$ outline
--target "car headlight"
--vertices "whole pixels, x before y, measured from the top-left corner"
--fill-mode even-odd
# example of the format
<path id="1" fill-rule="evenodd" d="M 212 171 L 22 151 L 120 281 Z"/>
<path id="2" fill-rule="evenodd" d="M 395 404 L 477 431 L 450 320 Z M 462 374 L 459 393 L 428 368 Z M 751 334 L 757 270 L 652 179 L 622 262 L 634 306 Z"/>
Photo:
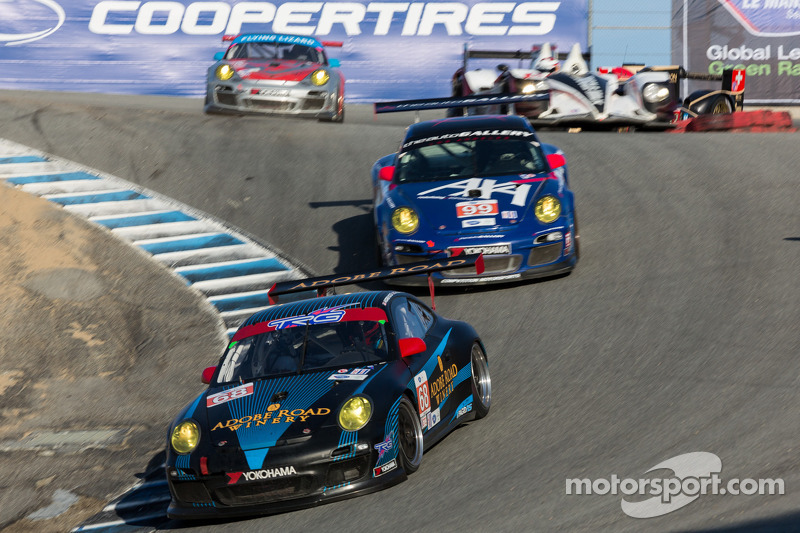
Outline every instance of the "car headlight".
<path id="1" fill-rule="evenodd" d="M 530 94 L 542 91 L 546 89 L 544 82 L 536 81 L 537 82 L 532 82 L 525 84 L 521 86 L 521 94 Z"/>
<path id="2" fill-rule="evenodd" d="M 217 78 L 222 81 L 226 81 L 232 78 L 236 71 L 230 65 L 226 64 L 221 64 L 223 65 L 218 66 L 215 73 Z"/>
<path id="3" fill-rule="evenodd" d="M 170 441 L 173 449 L 179 454 L 187 454 L 194 450 L 198 445 L 200 436 L 200 430 L 196 422 L 189 420 L 184 420 L 176 426 L 172 432 Z"/>
<path id="4" fill-rule="evenodd" d="M 549 195 L 542 197 L 536 202 L 534 212 L 537 219 L 544 223 L 550 223 L 556 220 L 560 216 L 561 210 L 561 206 L 560 202 L 556 197 Z"/>
<path id="5" fill-rule="evenodd" d="M 366 425 L 370 418 L 372 413 L 372 406 L 370 400 L 363 396 L 355 396 L 348 399 L 342 406 L 339 412 L 338 421 L 341 428 L 346 431 L 357 431 Z"/>
<path id="6" fill-rule="evenodd" d="M 330 77 L 327 71 L 323 69 L 319 69 L 314 71 L 311 75 L 311 83 L 317 86 L 321 86 L 325 84 L 329 81 Z"/>
<path id="7" fill-rule="evenodd" d="M 394 228 L 399 232 L 405 234 L 410 234 L 416 231 L 419 225 L 419 218 L 415 211 L 408 207 L 399 207 L 393 211 L 391 220 Z"/>
<path id="8" fill-rule="evenodd" d="M 652 83 L 644 86 L 642 94 L 644 100 L 650 103 L 654 103 L 662 101 L 668 98 L 670 94 L 670 92 L 668 88 L 662 85 Z"/>

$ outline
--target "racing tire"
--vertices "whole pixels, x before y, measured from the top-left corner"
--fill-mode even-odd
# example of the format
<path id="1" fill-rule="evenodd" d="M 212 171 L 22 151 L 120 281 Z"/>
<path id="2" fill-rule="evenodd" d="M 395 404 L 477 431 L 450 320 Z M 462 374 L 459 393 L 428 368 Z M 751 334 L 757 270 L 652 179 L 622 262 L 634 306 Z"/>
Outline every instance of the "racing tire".
<path id="1" fill-rule="evenodd" d="M 491 404 L 491 397 L 492 387 L 488 364 L 485 353 L 478 342 L 473 344 L 471 351 L 471 368 L 473 403 L 473 408 L 476 420 L 484 417 L 488 414 Z"/>
<path id="2" fill-rule="evenodd" d="M 407 397 L 403 396 L 400 401 L 398 412 L 398 451 L 397 456 L 398 462 L 408 476 L 417 471 L 421 464 L 424 450 L 423 443 L 423 435 L 419 416 L 415 408 Z"/>
<path id="3" fill-rule="evenodd" d="M 707 114 L 717 115 L 718 114 L 729 114 L 733 112 L 733 109 L 731 105 L 730 101 L 726 96 L 722 95 L 716 95 L 713 99 L 710 105 Z"/>
<path id="4" fill-rule="evenodd" d="M 576 263 L 580 258 L 580 239 L 578 221 L 577 217 L 577 213 L 573 210 L 573 218 L 574 234 L 573 239 L 575 251 L 575 255 Z"/>
<path id="5" fill-rule="evenodd" d="M 320 122 L 343 123 L 345 116 L 345 112 L 344 107 L 339 113 L 331 117 L 320 118 L 319 120 Z"/>

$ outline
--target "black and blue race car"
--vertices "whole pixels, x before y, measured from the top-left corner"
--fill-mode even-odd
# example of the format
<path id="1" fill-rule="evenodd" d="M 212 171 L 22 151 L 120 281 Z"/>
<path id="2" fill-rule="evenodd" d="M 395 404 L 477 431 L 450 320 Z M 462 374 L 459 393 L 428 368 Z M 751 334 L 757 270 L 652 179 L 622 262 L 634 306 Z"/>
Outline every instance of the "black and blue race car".
<path id="1" fill-rule="evenodd" d="M 368 493 L 399 483 L 420 467 L 424 451 L 459 425 L 485 416 L 490 409 L 492 388 L 486 353 L 480 338 L 471 325 L 442 317 L 411 294 L 386 290 L 326 296 L 275 305 L 255 314 L 241 325 L 216 366 L 207 368 L 202 375 L 209 388 L 183 409 L 169 426 L 166 469 L 171 498 L 167 514 L 173 518 L 203 518 L 275 513 Z M 321 289 L 347 283 L 480 265 L 480 256 L 418 264 L 403 272 L 391 270 L 277 283 L 269 295 Z"/>
<path id="2" fill-rule="evenodd" d="M 485 271 L 479 275 L 468 269 L 440 271 L 432 275 L 435 284 L 483 284 L 557 275 L 571 271 L 576 265 L 579 255 L 579 237 L 574 195 L 570 190 L 565 155 L 555 146 L 541 142 L 527 119 L 514 115 L 456 117 L 415 123 L 409 127 L 398 152 L 380 158 L 372 167 L 373 209 L 379 260 L 384 266 L 402 266 L 414 262 L 452 257 L 461 253 L 484 255 Z M 377 112 L 435 108 L 441 105 L 436 101 L 428 107 L 396 102 L 391 106 L 376 107 Z M 478 105 L 486 99 L 441 99 L 449 105 Z M 397 284 L 425 284 L 425 277 L 418 276 L 391 281 Z"/>

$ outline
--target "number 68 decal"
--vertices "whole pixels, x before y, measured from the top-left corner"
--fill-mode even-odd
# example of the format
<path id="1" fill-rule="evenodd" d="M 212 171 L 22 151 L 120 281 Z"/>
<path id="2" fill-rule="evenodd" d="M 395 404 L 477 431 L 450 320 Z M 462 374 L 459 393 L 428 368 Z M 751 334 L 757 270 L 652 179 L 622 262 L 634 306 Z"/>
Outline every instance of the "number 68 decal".
<path id="1" fill-rule="evenodd" d="M 479 201 L 460 202 L 456 204 L 457 216 L 458 218 L 462 218 L 476 216 L 480 216 L 495 215 L 499 213 L 497 200 L 481 200 Z"/>
<path id="2" fill-rule="evenodd" d="M 241 386 L 230 389 L 211 395 L 207 396 L 207 407 L 218 405 L 246 396 L 253 394 L 253 384 L 249 383 Z"/>

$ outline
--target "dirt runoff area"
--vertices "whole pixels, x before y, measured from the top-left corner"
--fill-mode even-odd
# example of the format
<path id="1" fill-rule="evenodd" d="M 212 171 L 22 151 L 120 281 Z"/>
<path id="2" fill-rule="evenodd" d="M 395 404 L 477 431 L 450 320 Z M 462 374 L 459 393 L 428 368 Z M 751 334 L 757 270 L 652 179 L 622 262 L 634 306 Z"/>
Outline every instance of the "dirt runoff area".
<path id="1" fill-rule="evenodd" d="M 102 509 L 106 502 L 128 489 L 163 459 L 167 426 L 179 409 L 204 389 L 200 377 L 203 367 L 215 364 L 226 342 L 221 321 L 208 303 L 175 275 L 133 247 L 120 242 L 108 232 L 68 213 L 58 206 L 0 183 L 0 390 L 0 531 L 66 532 Z"/>

